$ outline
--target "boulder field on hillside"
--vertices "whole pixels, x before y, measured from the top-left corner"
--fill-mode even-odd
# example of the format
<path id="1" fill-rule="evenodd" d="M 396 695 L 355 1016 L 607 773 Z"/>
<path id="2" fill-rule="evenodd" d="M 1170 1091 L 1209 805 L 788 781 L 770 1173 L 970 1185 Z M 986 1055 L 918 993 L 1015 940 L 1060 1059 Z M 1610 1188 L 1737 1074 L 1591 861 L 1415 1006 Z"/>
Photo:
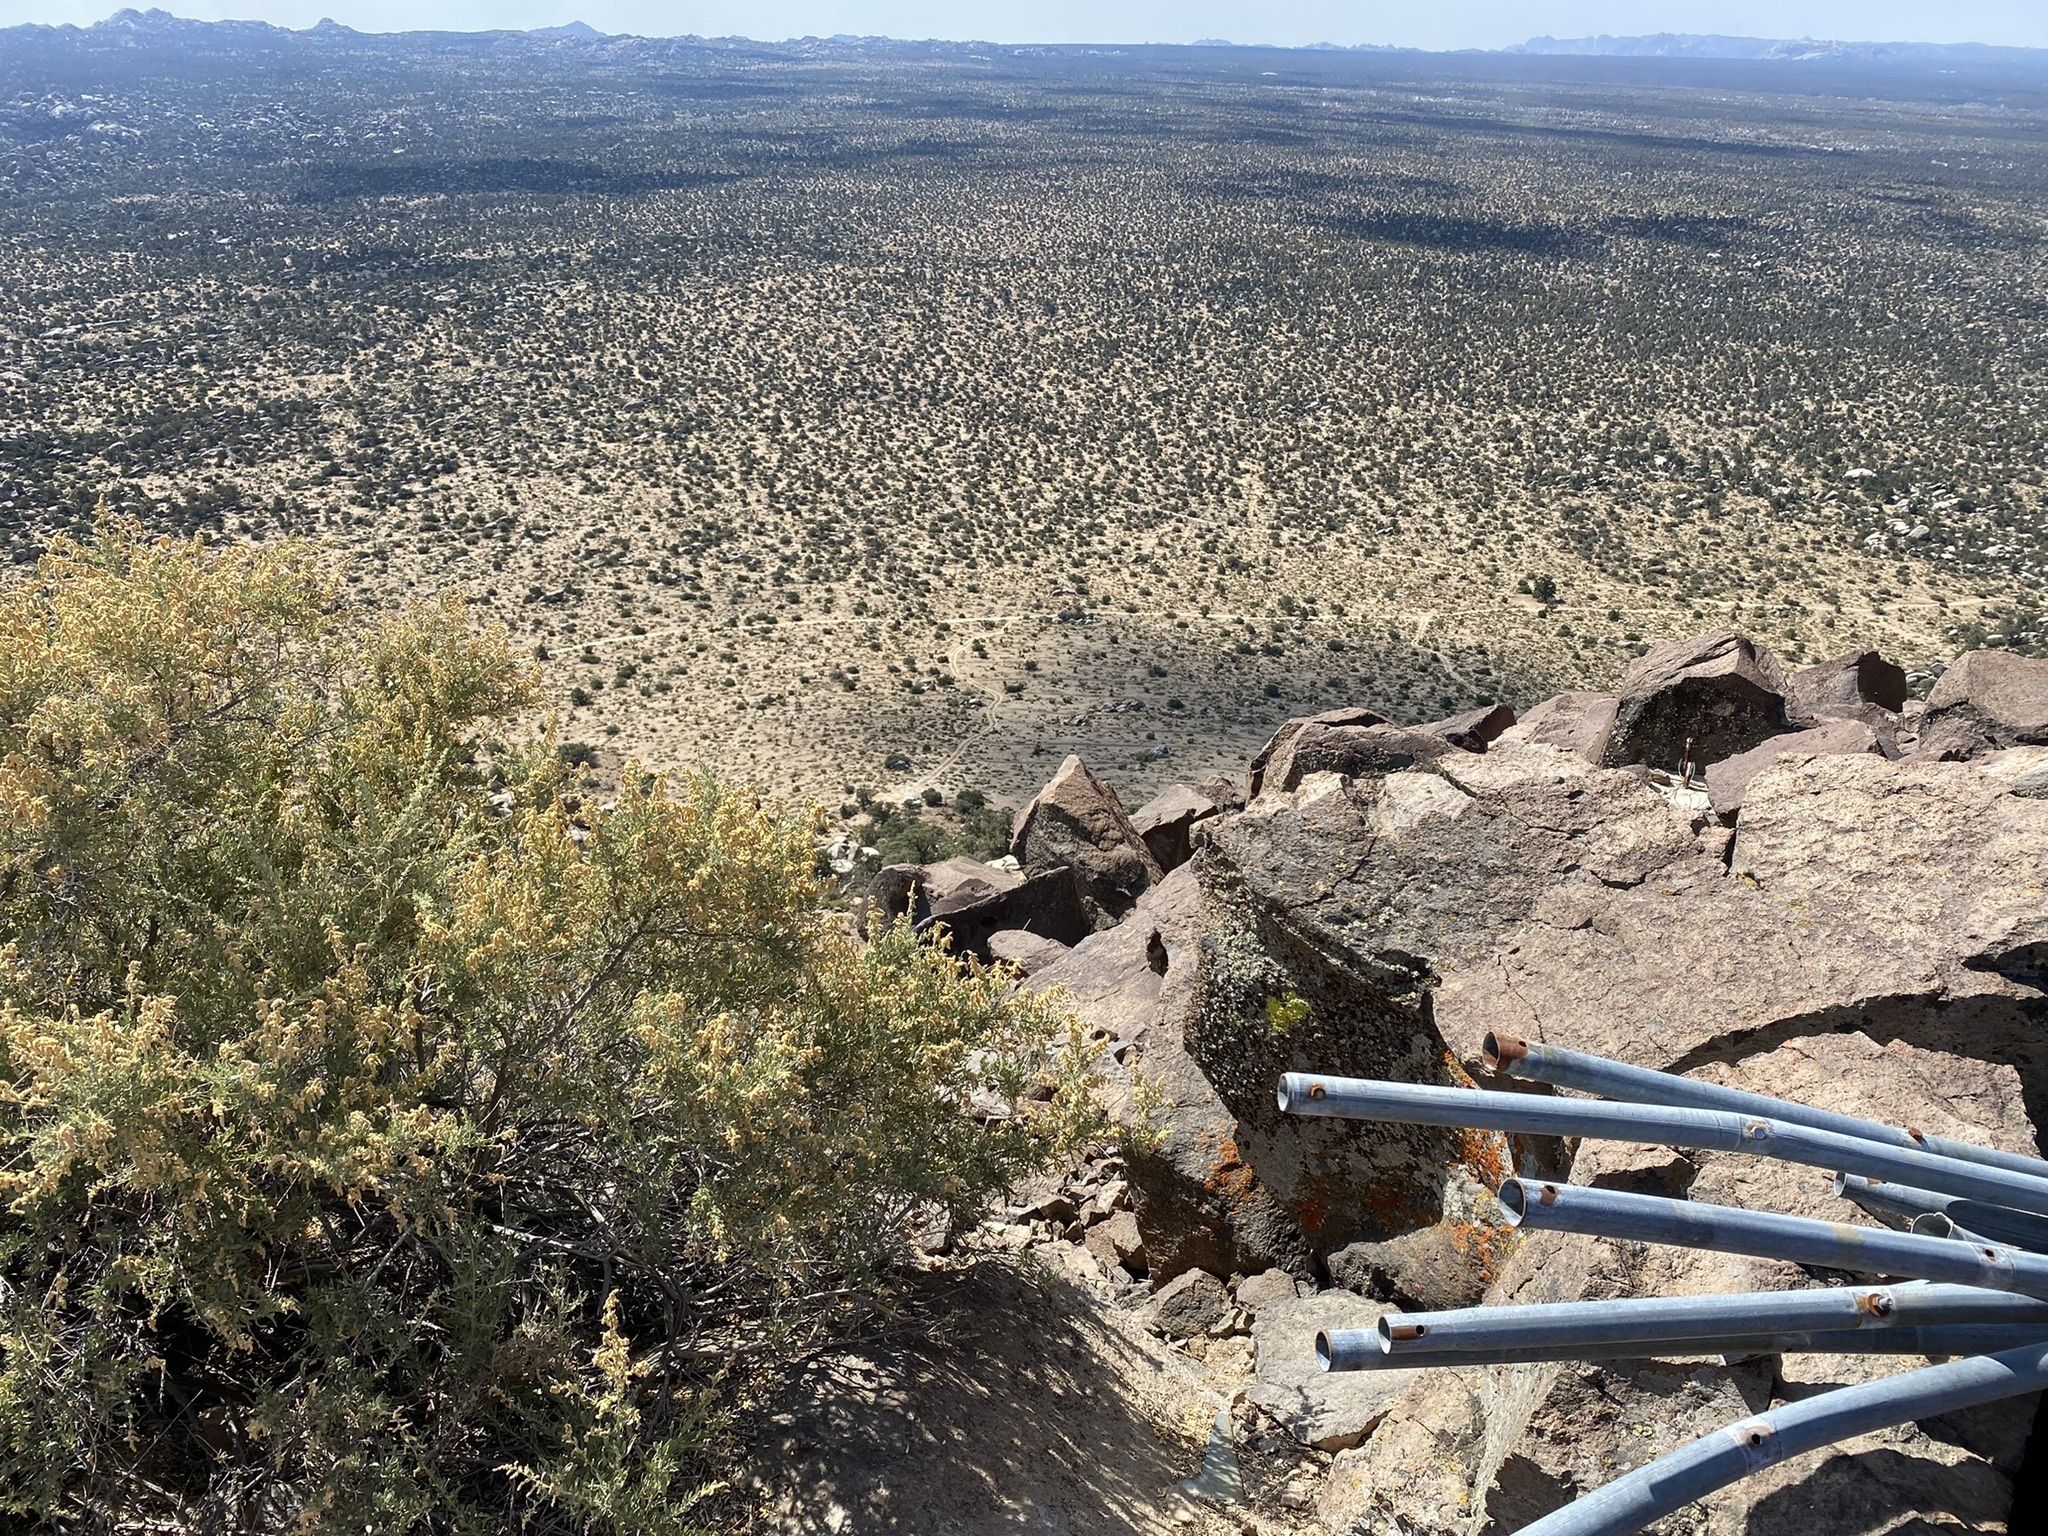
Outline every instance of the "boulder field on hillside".
<path id="1" fill-rule="evenodd" d="M 1651 648 L 1619 688 L 1407 727 L 1356 708 L 1286 722 L 1250 765 L 1246 782 L 1170 790 L 1134 816 L 1075 758 L 1018 818 L 1013 877 L 976 881 L 969 871 L 883 872 L 874 900 L 905 911 L 904 881 L 930 888 L 922 918 L 981 955 L 1029 955 L 1018 986 L 1061 990 L 1099 1042 L 1107 1099 L 1126 1129 L 1114 1205 L 1080 1213 L 1061 1233 L 1082 1276 L 1149 1314 L 1182 1347 L 1250 1337 L 1238 1448 L 1293 1444 L 1300 1458 L 1285 1501 L 1335 1531 L 1470 1536 L 1511 1529 L 1663 1451 L 1772 1402 L 1922 1362 L 1874 1355 L 1505 1367 L 1358 1379 L 1316 1375 L 1311 1351 L 1318 1318 L 1373 1318 L 1379 1309 L 1814 1284 L 1793 1266 L 1547 1235 L 1524 1240 L 1504 1225 L 1491 1191 L 1516 1170 L 1860 1222 L 1818 1172 L 1746 1158 L 1281 1116 L 1272 1089 L 1289 1069 L 1462 1085 L 1485 1077 L 1480 1041 L 1490 1032 L 1552 1042 L 2017 1150 L 2036 1150 L 2048 1101 L 2048 661 L 1977 651 L 1952 662 L 1921 706 L 1897 667 L 1866 651 L 1794 671 L 1742 636 L 1721 634 Z M 1883 1433 L 1789 1462 L 1702 1505 L 1698 1530 L 1791 1533 L 2006 1528 L 2034 1410 L 2031 1403 Z"/>

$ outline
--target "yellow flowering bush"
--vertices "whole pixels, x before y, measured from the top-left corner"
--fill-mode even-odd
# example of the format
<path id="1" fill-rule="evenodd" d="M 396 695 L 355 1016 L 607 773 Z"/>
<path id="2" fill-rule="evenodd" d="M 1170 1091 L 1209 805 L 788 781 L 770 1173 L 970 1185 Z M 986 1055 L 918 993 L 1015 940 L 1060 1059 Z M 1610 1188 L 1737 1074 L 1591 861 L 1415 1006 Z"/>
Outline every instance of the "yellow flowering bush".
<path id="1" fill-rule="evenodd" d="M 378 622 L 352 611 L 328 567 L 301 546 L 209 551 L 109 524 L 91 545 L 61 544 L 0 598 L 0 1512 L 54 1529 L 679 1531 L 717 1472 L 721 1425 L 782 1359 L 882 1291 L 909 1219 L 938 1205 L 970 1210 L 1086 1121 L 1078 1052 L 1058 1052 L 1056 1012 L 897 930 L 862 948 L 819 905 L 810 823 L 708 781 L 629 776 L 599 805 L 550 749 L 505 737 L 532 688 L 503 641 L 444 603 Z M 1037 1077 L 1055 1088 L 1046 1110 L 986 1125 L 963 1112 L 975 1093 L 1017 1096 Z"/>

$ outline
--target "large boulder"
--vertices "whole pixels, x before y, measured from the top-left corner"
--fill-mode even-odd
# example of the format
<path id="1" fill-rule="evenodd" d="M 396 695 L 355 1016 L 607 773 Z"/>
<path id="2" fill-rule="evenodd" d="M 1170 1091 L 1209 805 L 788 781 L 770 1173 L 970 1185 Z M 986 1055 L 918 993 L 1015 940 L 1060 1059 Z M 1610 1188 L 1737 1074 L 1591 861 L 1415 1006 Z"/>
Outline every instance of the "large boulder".
<path id="1" fill-rule="evenodd" d="M 1709 766 L 1706 772 L 1707 790 L 1713 810 L 1724 820 L 1732 820 L 1740 810 L 1749 784 L 1756 776 L 1785 757 L 1801 755 L 1884 754 L 1877 732 L 1860 720 L 1845 718 L 1824 718 L 1811 727 L 1770 738 L 1755 748 Z"/>
<path id="2" fill-rule="evenodd" d="M 1920 725 L 1920 753 L 1947 759 L 1964 759 L 2004 748 L 2048 744 L 2048 659 L 2031 658 L 2003 650 L 1987 649 L 1964 653 L 1945 669 L 1928 696 Z"/>
<path id="3" fill-rule="evenodd" d="M 1783 670 L 1775 657 L 1738 634 L 1719 633 L 1657 645 L 1633 662 L 1625 675 L 1615 723 L 1601 760 L 1606 767 L 1636 764 L 1676 772 L 1684 762 L 1699 768 L 1750 749 L 1787 729 Z"/>
<path id="4" fill-rule="evenodd" d="M 865 926 L 868 931 L 907 916 L 914 924 L 925 924 L 933 917 L 971 906 L 1023 884 L 1023 877 L 1015 871 L 970 858 L 958 857 L 927 865 L 886 865 L 870 880 L 865 903 Z"/>
<path id="5" fill-rule="evenodd" d="M 1432 994 L 1435 1022 L 1458 1052 L 1470 1053 L 1488 1029 L 1564 1043 L 1662 1069 L 1739 1055 L 1818 1021 L 2015 1064 L 2048 1097 L 2048 999 L 2032 981 L 2048 943 L 2048 804 L 1971 765 L 1889 761 L 1869 755 L 1785 759 L 1750 781 L 1725 867 L 1715 845 L 1688 838 L 1686 822 L 1647 788 L 1598 783 L 1624 775 L 1590 774 L 1583 787 L 1619 802 L 1590 826 L 1569 821 L 1584 803 L 1568 782 L 1496 752 L 1457 764 L 1476 800 L 1459 818 L 1420 824 L 1370 868 L 1306 912 L 1354 932 L 1361 902 L 1384 908 L 1381 943 L 1431 958 L 1441 979 Z M 1460 860 L 1475 876 L 1439 911 L 1405 893 L 1403 875 L 1443 868 Z M 1519 853 L 1506 867 L 1472 848 L 1498 804 L 1517 816 L 1505 834 Z"/>
<path id="6" fill-rule="evenodd" d="M 1186 785 L 1172 785 L 1131 814 L 1131 822 L 1162 871 L 1170 872 L 1187 862 L 1192 852 L 1192 835 L 1195 825 L 1221 814 L 1224 808 L 1218 801 L 1202 791 Z"/>
<path id="7" fill-rule="evenodd" d="M 1293 790 L 1315 773 L 1336 773 L 1355 778 L 1375 777 L 1408 769 L 1463 749 L 1445 735 L 1388 724 L 1329 725 L 1310 720 L 1274 754 L 1263 771 L 1261 782 L 1264 792 Z"/>
<path id="8" fill-rule="evenodd" d="M 1400 962 L 1331 944 L 1296 920 L 1293 904 L 1342 870 L 1296 862 L 1309 855 L 1305 827 L 1341 829 L 1345 864 L 1356 864 L 1373 842 L 1361 809 L 1384 800 L 1387 783 L 1441 784 L 1432 774 L 1400 773 L 1385 781 L 1317 775 L 1292 796 L 1273 791 L 1205 837 L 1195 863 L 1203 898 L 1200 960 L 1180 1042 L 1203 1085 L 1212 1133 L 1185 1142 L 1175 1170 L 1182 1185 L 1197 1181 L 1208 1197 L 1193 1213 L 1208 1223 L 1208 1240 L 1230 1250 L 1244 1270 L 1276 1264 L 1300 1275 L 1318 1272 L 1337 1249 L 1442 1224 L 1459 1230 L 1487 1228 L 1496 1220 L 1488 1189 L 1508 1167 L 1505 1139 L 1488 1134 L 1285 1116 L 1273 1104 L 1273 1086 L 1285 1070 L 1310 1070 L 1442 1084 L 1468 1081 L 1419 1006 L 1418 977 Z M 1489 1245 L 1471 1243 L 1474 1264 L 1485 1264 Z"/>
<path id="9" fill-rule="evenodd" d="M 1236 1118 L 1183 1047 L 1184 1026 L 1192 1004 L 1204 918 L 1195 868 L 1188 864 L 1145 893 L 1126 922 L 1088 937 L 1025 983 L 1032 991 L 1057 991 L 1102 1040 L 1099 1064 L 1107 1111 L 1126 1131 L 1129 1186 L 1149 1278 L 1157 1287 L 1194 1268 L 1219 1274 L 1256 1273 L 1286 1259 L 1294 1271 L 1307 1275 L 1314 1265 L 1297 1223 L 1281 1201 L 1252 1175 L 1238 1146 Z"/>
<path id="10" fill-rule="evenodd" d="M 1070 867 L 1094 928 L 1108 927 L 1130 910 L 1141 893 L 1164 875 L 1113 791 L 1090 773 L 1078 755 L 1070 755 L 1051 781 L 1016 815 L 1010 852 L 1028 870 Z"/>
<path id="11" fill-rule="evenodd" d="M 1419 731 L 1440 737 L 1463 750 L 1480 752 L 1518 722 L 1513 708 L 1503 704 L 1494 704 L 1415 727 Z"/>
<path id="12" fill-rule="evenodd" d="M 1595 765 L 1603 761 L 1617 718 L 1620 702 L 1615 694 L 1574 690 L 1535 704 L 1496 739 L 1512 744 L 1534 744 L 1554 747 Z"/>
<path id="13" fill-rule="evenodd" d="M 1253 1326 L 1254 1377 L 1247 1394 L 1249 1402 L 1303 1444 L 1323 1451 L 1341 1451 L 1357 1445 L 1371 1435 L 1415 1381 L 1416 1371 L 1329 1373 L 1322 1368 L 1315 1347 L 1319 1332 L 1372 1328 L 1383 1308 L 1342 1290 L 1299 1297 L 1278 1297 L 1258 1310 Z"/>
<path id="14" fill-rule="evenodd" d="M 1020 931 L 1060 945 L 1071 945 L 1093 931 L 1092 911 L 1083 897 L 1073 871 L 1063 866 L 1033 870 L 989 890 L 956 885 L 945 898 L 931 901 L 916 919 L 917 930 L 924 933 L 943 925 L 956 952 L 973 954 L 986 961 L 997 957 L 990 944 L 995 933 Z"/>
<path id="15" fill-rule="evenodd" d="M 1385 716 L 1367 708 L 1355 706 L 1330 710 L 1312 716 L 1290 719 L 1279 727 L 1255 755 L 1250 765 L 1248 780 L 1248 798 L 1256 798 L 1264 789 L 1269 766 L 1303 730 L 1312 726 L 1333 727 L 1369 726 L 1387 723 Z"/>
<path id="16" fill-rule="evenodd" d="M 1070 946 L 1057 940 L 1041 936 L 1024 929 L 1001 929 L 991 933 L 987 941 L 988 956 L 991 960 L 1012 966 L 1022 975 L 1028 976 L 1056 962 L 1070 952 Z"/>
<path id="17" fill-rule="evenodd" d="M 1419 1372 L 1365 1445 L 1338 1457 L 1321 1509 L 1331 1529 L 1344 1532 L 1399 1528 L 1417 1536 L 1475 1536 L 1517 1528 L 1669 1450 L 1779 1402 L 1805 1397 L 1826 1384 L 1869 1379 L 1927 1363 L 1911 1357 L 1763 1356 L 1728 1366 L 1708 1356 Z M 1785 1463 L 1705 1499 L 1686 1529 L 1777 1536 L 1811 1536 L 1816 1507 L 1842 1516 L 1842 1530 L 1901 1532 L 1960 1523 L 1965 1529 L 2000 1530 L 2012 1502 L 2032 1404 L 1999 1405 L 1887 1430 Z M 2013 1070 L 1939 1051 L 1880 1045 L 1861 1034 L 1822 1034 L 1791 1039 L 1738 1065 L 1706 1068 L 1702 1076 L 1855 1114 L 2021 1151 L 2034 1140 Z M 1509 1260 L 1488 1301 L 1504 1304 L 1806 1287 L 1815 1278 L 1784 1262 L 1537 1232 Z M 1585 1144 L 1574 1181 L 1835 1220 L 1861 1219 L 1833 1196 L 1826 1174 L 1738 1155 Z"/>
<path id="18" fill-rule="evenodd" d="M 1786 680 L 1785 694 L 1788 713 L 1797 721 L 1841 714 L 1861 718 L 1861 711 L 1874 708 L 1896 713 L 1904 708 L 1909 694 L 1905 671 L 1873 650 L 1858 650 L 1791 672 Z"/>

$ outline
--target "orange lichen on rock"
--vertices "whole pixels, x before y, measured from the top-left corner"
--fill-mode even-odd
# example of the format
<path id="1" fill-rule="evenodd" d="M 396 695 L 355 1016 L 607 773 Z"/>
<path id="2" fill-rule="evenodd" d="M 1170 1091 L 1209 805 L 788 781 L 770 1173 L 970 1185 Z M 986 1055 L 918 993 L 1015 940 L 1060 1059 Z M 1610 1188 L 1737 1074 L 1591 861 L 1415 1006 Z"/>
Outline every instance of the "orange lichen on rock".
<path id="1" fill-rule="evenodd" d="M 1467 1129 L 1457 1131 L 1459 1142 L 1459 1160 L 1475 1180 L 1495 1192 L 1511 1173 L 1507 1140 L 1497 1132 Z"/>
<path id="2" fill-rule="evenodd" d="M 1233 1137 L 1225 1135 L 1219 1138 L 1210 1173 L 1204 1181 L 1205 1190 L 1233 1204 L 1241 1203 L 1252 1196 L 1257 1183 L 1255 1172 L 1243 1159 Z"/>
<path id="3" fill-rule="evenodd" d="M 1497 1225 L 1465 1222 L 1445 1222 L 1444 1228 L 1454 1249 L 1471 1261 L 1477 1271 L 1489 1285 L 1498 1279 L 1502 1265 L 1515 1246 L 1513 1233 L 1508 1229 Z"/>

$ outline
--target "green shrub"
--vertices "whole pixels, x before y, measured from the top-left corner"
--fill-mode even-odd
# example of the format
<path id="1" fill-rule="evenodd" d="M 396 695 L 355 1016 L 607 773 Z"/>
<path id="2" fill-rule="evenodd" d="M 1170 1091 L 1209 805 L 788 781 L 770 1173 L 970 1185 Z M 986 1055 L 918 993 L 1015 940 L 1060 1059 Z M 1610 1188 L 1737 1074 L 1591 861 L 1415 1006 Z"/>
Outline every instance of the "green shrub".
<path id="1" fill-rule="evenodd" d="M 809 823 L 712 784 L 629 774 L 613 802 L 580 804 L 560 750 L 495 734 L 533 695 L 500 635 L 474 633 L 447 604 L 373 624 L 348 610 L 330 573 L 290 544 L 212 555 L 110 527 L 95 547 L 59 546 L 0 605 L 0 1511 L 56 1528 L 675 1531 L 717 1466 L 728 1417 L 788 1352 L 882 1291 L 908 1215 L 932 1202 L 970 1208 L 1029 1167 L 1084 1114 L 1075 1051 L 1049 1110 L 984 1129 L 954 1109 L 977 1086 L 1015 1093 L 1047 1057 L 1055 1016 L 896 930 L 863 951 L 819 912 Z"/>

